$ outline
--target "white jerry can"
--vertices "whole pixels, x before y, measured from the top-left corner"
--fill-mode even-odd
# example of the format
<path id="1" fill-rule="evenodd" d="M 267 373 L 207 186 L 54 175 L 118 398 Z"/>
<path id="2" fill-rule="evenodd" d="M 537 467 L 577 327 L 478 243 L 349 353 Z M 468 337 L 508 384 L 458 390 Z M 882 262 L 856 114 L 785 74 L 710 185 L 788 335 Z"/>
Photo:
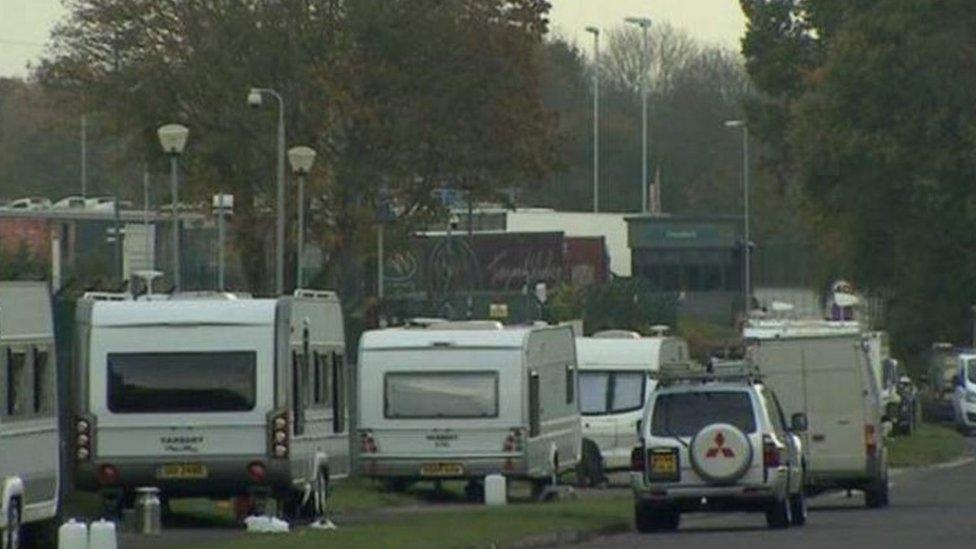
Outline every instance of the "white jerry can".
<path id="1" fill-rule="evenodd" d="M 507 502 L 507 487 L 506 478 L 500 474 L 490 474 L 485 477 L 484 488 L 485 505 L 505 505 Z"/>
<path id="2" fill-rule="evenodd" d="M 116 526 L 114 522 L 103 520 L 99 520 L 91 523 L 89 531 L 89 549 L 117 549 L 117 541 Z"/>
<path id="3" fill-rule="evenodd" d="M 86 523 L 77 521 L 73 519 L 70 519 L 59 527 L 58 534 L 58 549 L 88 549 L 88 527 Z"/>

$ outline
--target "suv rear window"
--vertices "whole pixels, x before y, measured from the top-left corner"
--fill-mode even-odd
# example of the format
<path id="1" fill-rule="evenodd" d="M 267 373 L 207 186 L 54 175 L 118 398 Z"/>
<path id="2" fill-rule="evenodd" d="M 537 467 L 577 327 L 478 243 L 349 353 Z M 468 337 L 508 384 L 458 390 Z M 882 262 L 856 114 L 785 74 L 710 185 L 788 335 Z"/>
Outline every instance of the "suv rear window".
<path id="1" fill-rule="evenodd" d="M 704 427 L 716 423 L 727 423 L 737 427 L 747 434 L 755 432 L 756 424 L 750 395 L 742 391 L 699 391 L 693 392 L 659 394 L 655 400 L 651 421 L 651 434 L 658 437 L 677 436 L 693 436 Z"/>

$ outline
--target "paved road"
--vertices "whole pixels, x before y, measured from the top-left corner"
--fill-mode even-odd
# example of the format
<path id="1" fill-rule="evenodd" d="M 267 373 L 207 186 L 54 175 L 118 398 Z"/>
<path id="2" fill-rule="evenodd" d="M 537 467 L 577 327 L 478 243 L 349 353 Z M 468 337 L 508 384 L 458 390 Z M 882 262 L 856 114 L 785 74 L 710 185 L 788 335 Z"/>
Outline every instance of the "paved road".
<path id="1" fill-rule="evenodd" d="M 589 543 L 585 547 L 627 547 L 682 548 L 697 547 L 713 549 L 760 548 L 792 549 L 813 548 L 913 548 L 944 549 L 973 546 L 976 539 L 976 463 L 969 461 L 957 466 L 900 472 L 892 478 L 892 506 L 883 510 L 868 510 L 863 505 L 863 499 L 857 492 L 850 500 L 842 494 L 828 494 L 811 500 L 807 526 L 781 531 L 768 531 L 762 514 L 689 515 L 683 518 L 681 529 L 677 533 L 645 535 L 630 533 L 600 538 Z"/>

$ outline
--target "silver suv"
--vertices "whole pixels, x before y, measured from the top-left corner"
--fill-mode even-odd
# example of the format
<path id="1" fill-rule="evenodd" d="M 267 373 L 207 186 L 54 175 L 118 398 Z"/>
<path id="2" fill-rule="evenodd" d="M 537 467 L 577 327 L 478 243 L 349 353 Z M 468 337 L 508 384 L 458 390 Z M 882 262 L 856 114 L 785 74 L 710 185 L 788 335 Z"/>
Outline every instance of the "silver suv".
<path id="1" fill-rule="evenodd" d="M 635 521 L 638 532 L 672 531 L 679 527 L 681 513 L 708 511 L 763 511 L 770 529 L 805 524 L 807 511 L 803 491 L 805 471 L 801 441 L 796 434 L 805 430 L 807 421 L 804 414 L 795 414 L 788 425 L 773 391 L 764 386 L 754 367 L 748 362 L 715 363 L 709 370 L 694 364 L 663 365 L 658 386 L 649 398 L 639 428 L 640 444 L 632 451 L 632 486 L 635 497 Z"/>

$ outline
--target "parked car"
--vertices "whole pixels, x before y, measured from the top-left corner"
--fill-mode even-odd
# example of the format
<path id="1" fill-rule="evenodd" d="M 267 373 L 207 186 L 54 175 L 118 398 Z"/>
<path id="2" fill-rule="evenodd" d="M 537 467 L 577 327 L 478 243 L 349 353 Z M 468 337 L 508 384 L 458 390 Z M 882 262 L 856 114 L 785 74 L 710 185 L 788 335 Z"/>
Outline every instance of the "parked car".
<path id="1" fill-rule="evenodd" d="M 710 373 L 694 363 L 662 365 L 658 386 L 649 398 L 641 425 L 641 442 L 632 452 L 632 486 L 635 498 L 635 525 L 639 532 L 650 532 L 678 529 L 682 513 L 708 511 L 746 511 L 763 512 L 771 529 L 805 524 L 807 511 L 804 494 L 805 472 L 802 442 L 796 434 L 806 430 L 806 418 L 802 412 L 796 413 L 788 423 L 775 393 L 763 383 L 753 365 L 745 362 L 718 363 Z"/>
<path id="2" fill-rule="evenodd" d="M 562 472 L 574 469 L 580 457 L 581 429 L 577 393 L 576 360 L 572 331 L 569 327 L 535 326 L 504 327 L 495 321 L 432 322 L 406 327 L 367 331 L 360 340 L 358 388 L 359 471 L 363 476 L 385 480 L 392 489 L 401 489 L 415 480 L 467 479 L 467 495 L 473 499 L 480 496 L 484 476 L 497 473 L 510 478 L 530 480 L 537 496 Z"/>
<path id="3" fill-rule="evenodd" d="M 809 431 L 803 434 L 807 472 L 807 490 L 814 493 L 830 489 L 856 489 L 864 492 L 866 506 L 873 508 L 888 506 L 889 498 L 887 455 L 880 408 L 880 391 L 868 359 L 860 324 L 854 321 L 778 320 L 752 319 L 747 323 L 743 334 L 748 356 L 756 363 L 763 375 L 766 385 L 776 391 L 787 415 L 804 414 L 809 418 Z"/>
<path id="4" fill-rule="evenodd" d="M 133 300 L 114 294 L 90 294 L 79 302 L 77 316 L 78 346 L 73 455 L 78 488 L 100 493 L 110 515 L 131 503 L 134 491 L 141 486 L 157 486 L 164 497 L 222 497 L 249 496 L 260 501 L 273 496 L 287 516 L 321 514 L 329 484 L 349 474 L 349 446 L 346 405 L 343 319 L 338 298 L 331 292 L 299 290 L 294 295 L 275 299 L 253 299 L 226 294 L 190 294 Z"/>
<path id="5" fill-rule="evenodd" d="M 680 338 L 665 336 L 642 337 L 636 332 L 611 330 L 576 339 L 577 359 L 579 366 L 580 404 L 582 416 L 583 444 L 578 476 L 582 485 L 595 485 L 605 480 L 605 471 L 626 470 L 630 465 L 630 454 L 637 441 L 637 424 L 641 419 L 646 398 L 657 384 L 652 377 L 662 363 L 686 361 L 690 358 L 687 343 Z"/>
<path id="6" fill-rule="evenodd" d="M 56 354 L 51 303 L 47 284 L 39 282 L 0 282 L 0 362 L 5 386 L 0 414 L 0 534 L 3 548 L 54 547 L 60 508 L 61 456 L 58 414 Z"/>
<path id="7" fill-rule="evenodd" d="M 49 199 L 42 197 L 27 197 L 14 200 L 6 206 L 6 210 L 19 211 L 37 211 L 49 209 L 51 206 L 51 202 Z"/>
<path id="8" fill-rule="evenodd" d="M 976 354 L 966 352 L 957 356 L 957 365 L 954 377 L 953 408 L 956 427 L 962 432 L 969 433 L 976 429 Z"/>

